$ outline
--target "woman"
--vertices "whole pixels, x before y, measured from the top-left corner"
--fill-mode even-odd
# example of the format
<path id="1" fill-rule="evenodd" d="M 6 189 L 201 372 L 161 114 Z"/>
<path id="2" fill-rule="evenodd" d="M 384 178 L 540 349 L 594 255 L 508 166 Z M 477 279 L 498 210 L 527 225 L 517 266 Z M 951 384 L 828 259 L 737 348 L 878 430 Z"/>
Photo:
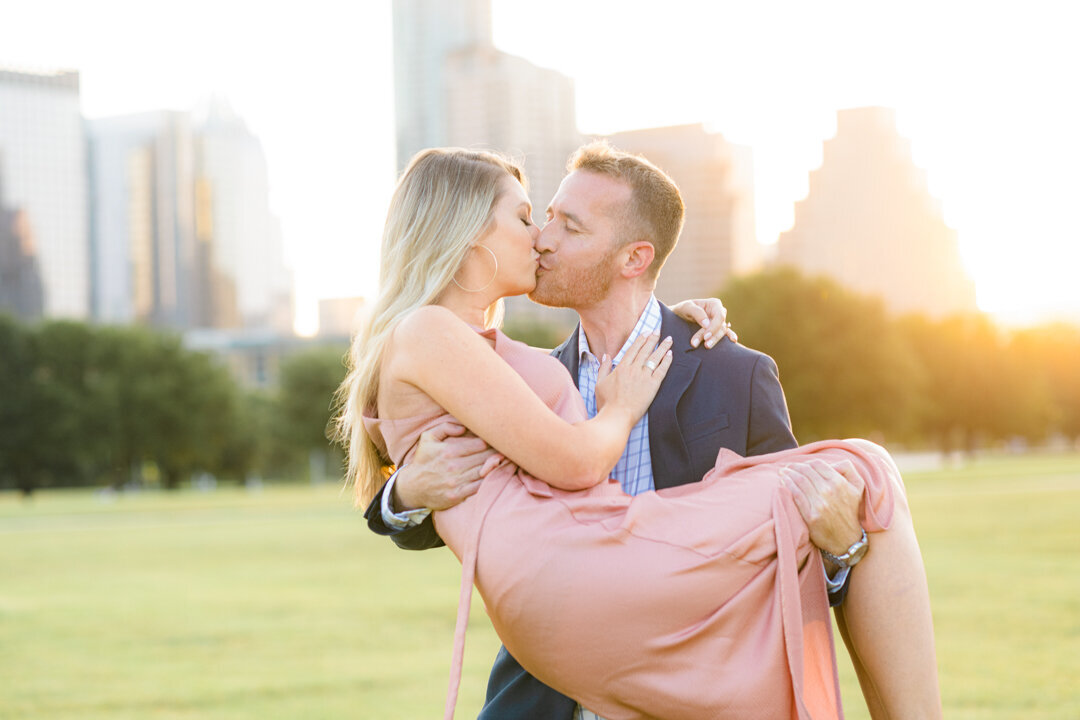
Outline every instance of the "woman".
<path id="1" fill-rule="evenodd" d="M 342 419 L 359 498 L 363 504 L 382 483 L 385 464 L 406 461 L 420 433 L 451 416 L 508 458 L 471 499 L 434 516 L 439 534 L 464 563 L 463 582 L 448 716 L 452 715 L 473 576 L 503 643 L 532 675 L 608 718 L 840 717 L 830 625 L 821 567 L 789 492 L 781 488 L 780 470 L 813 456 L 866 481 L 864 528 L 879 535 L 851 584 L 844 627 L 873 717 L 933 718 L 940 715 L 925 578 L 895 466 L 881 448 L 862 442 L 821 443 L 748 461 L 724 451 L 703 482 L 630 498 L 607 479 L 635 422 L 645 412 L 670 363 L 668 341 L 639 339 L 614 372 L 606 361 L 597 390 L 599 413 L 589 421 L 573 383 L 559 362 L 493 331 L 502 298 L 531 291 L 536 279 L 536 236 L 520 170 L 494 155 L 460 150 L 428 150 L 416 156 L 395 191 L 384 232 L 381 293 L 369 325 L 354 345 Z"/>

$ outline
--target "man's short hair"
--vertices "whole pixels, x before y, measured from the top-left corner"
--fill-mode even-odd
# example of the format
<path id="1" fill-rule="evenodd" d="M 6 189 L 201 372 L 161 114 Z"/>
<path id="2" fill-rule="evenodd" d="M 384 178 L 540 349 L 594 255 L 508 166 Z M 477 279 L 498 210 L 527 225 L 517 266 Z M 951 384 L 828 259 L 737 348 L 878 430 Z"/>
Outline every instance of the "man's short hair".
<path id="1" fill-rule="evenodd" d="M 595 141 L 578 149 L 568 161 L 567 170 L 571 172 L 578 170 L 601 174 L 625 183 L 632 191 L 630 206 L 626 213 L 627 224 L 623 244 L 640 240 L 650 241 L 655 251 L 655 258 L 646 272 L 654 282 L 663 264 L 674 248 L 683 225 L 685 213 L 684 204 L 677 185 L 670 177 L 644 157 L 617 150 L 604 141 Z"/>

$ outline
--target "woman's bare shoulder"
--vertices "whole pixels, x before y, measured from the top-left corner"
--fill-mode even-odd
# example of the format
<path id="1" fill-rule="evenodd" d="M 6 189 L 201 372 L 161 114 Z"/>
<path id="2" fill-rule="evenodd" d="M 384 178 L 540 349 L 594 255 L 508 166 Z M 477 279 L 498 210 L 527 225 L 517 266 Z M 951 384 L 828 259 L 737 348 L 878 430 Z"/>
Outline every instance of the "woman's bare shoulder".
<path id="1" fill-rule="evenodd" d="M 447 340 L 455 338 L 465 338 L 474 334 L 463 320 L 449 309 L 438 305 L 428 305 L 412 310 L 400 320 L 393 333 L 393 342 L 407 347 L 430 346 L 440 340 Z"/>
<path id="2" fill-rule="evenodd" d="M 405 362 L 412 367 L 436 367 L 452 358 L 475 357 L 477 353 L 483 353 L 488 349 L 487 344 L 473 328 L 451 310 L 437 305 L 428 305 L 410 311 L 398 324 L 392 333 L 390 352 L 395 363 Z M 406 368 L 399 368 L 407 373 Z"/>

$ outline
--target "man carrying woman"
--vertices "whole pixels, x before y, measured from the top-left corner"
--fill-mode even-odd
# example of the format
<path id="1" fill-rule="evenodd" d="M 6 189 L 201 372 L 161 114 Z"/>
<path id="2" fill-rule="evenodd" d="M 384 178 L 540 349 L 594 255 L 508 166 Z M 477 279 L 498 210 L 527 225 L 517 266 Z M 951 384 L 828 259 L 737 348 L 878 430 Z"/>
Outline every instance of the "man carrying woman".
<path id="1" fill-rule="evenodd" d="M 395 194 L 384 238 L 382 292 L 371 326 L 357 341 L 344 418 L 351 441 L 352 474 L 364 502 L 379 490 L 383 465 L 410 461 L 367 514 L 373 526 L 403 524 L 388 511 L 422 504 L 440 511 L 416 525 L 392 528 L 398 543 L 420 547 L 445 539 L 472 572 L 510 654 L 500 653 L 484 714 L 488 717 L 568 717 L 578 701 L 608 717 L 739 717 L 740 708 L 783 708 L 783 717 L 830 717 L 839 713 L 822 567 L 808 540 L 840 559 L 834 577 L 873 546 L 852 578 L 851 593 L 838 617 L 874 717 L 933 717 L 940 713 L 925 579 L 895 467 L 876 446 L 841 442 L 795 450 L 774 363 L 765 356 L 724 340 L 710 351 L 689 350 L 690 329 L 651 297 L 656 276 L 682 225 L 682 204 L 674 184 L 648 162 L 595 145 L 580 150 L 550 208 L 543 232 L 534 228 L 516 167 L 483 153 L 429 150 L 415 158 Z M 540 302 L 576 307 L 581 329 L 555 353 L 572 374 L 560 377 L 502 335 L 483 333 L 500 298 L 525 292 Z M 455 454 L 430 439 L 451 418 L 488 442 L 507 459 L 478 483 L 417 459 Z M 449 508 L 434 478 L 442 474 L 467 501 Z M 514 656 L 538 677 L 576 700 L 562 698 L 518 668 Z M 460 453 L 487 470 L 495 462 L 481 453 Z M 605 618 L 604 633 L 587 641 L 593 618 Z M 672 339 L 654 349 L 656 327 Z M 757 463 L 737 457 L 773 453 Z M 584 655 L 591 670 L 569 660 Z"/>

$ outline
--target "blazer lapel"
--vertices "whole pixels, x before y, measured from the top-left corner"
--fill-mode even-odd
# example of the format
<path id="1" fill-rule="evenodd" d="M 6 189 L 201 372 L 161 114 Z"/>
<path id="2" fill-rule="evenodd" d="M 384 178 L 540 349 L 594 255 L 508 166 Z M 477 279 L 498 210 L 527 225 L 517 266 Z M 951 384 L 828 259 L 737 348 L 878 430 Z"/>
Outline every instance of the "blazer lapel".
<path id="1" fill-rule="evenodd" d="M 700 364 L 698 357 L 692 353 L 689 342 L 692 334 L 689 326 L 661 303 L 661 337 L 672 336 L 673 362 L 648 412 L 650 453 L 654 472 L 654 482 L 657 489 L 682 484 L 690 480 L 686 477 L 691 470 L 689 452 L 683 439 L 683 430 L 680 426 L 676 412 L 678 404 L 696 375 Z"/>
<path id="2" fill-rule="evenodd" d="M 551 354 L 563 364 L 570 373 L 576 386 L 578 385 L 579 377 L 579 365 L 580 355 L 578 343 L 579 329 L 579 325 L 570 336 L 558 347 L 553 350 Z"/>

